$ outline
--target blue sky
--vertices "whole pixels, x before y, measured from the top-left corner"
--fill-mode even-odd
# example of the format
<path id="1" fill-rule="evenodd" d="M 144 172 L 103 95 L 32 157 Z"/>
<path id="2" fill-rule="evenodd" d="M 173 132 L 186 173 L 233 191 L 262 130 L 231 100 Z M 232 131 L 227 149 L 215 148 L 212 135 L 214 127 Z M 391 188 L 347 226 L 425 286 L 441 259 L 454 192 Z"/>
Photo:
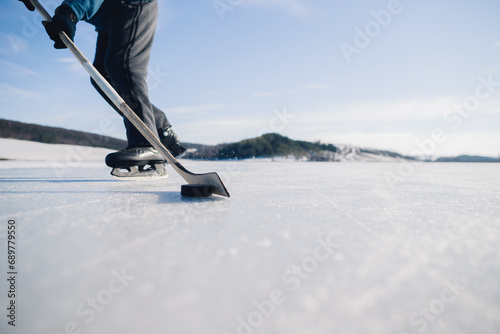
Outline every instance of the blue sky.
<path id="1" fill-rule="evenodd" d="M 159 0 L 160 15 L 150 66 L 151 101 L 166 112 L 183 141 L 211 144 L 236 141 L 269 132 L 278 132 L 291 138 L 393 150 L 403 153 L 433 155 L 477 154 L 500 156 L 500 26 L 498 1 L 404 0 L 337 1 L 317 0 L 197 0 L 185 1 Z M 0 118 L 94 132 L 124 138 L 122 121 L 91 87 L 86 73 L 67 50 L 54 50 L 40 23 L 40 16 L 27 11 L 19 1 L 3 1 L 0 8 Z M 91 25 L 79 22 L 75 42 L 89 59 L 93 59 L 96 35 Z M 42 1 L 52 13 L 59 1 Z"/>

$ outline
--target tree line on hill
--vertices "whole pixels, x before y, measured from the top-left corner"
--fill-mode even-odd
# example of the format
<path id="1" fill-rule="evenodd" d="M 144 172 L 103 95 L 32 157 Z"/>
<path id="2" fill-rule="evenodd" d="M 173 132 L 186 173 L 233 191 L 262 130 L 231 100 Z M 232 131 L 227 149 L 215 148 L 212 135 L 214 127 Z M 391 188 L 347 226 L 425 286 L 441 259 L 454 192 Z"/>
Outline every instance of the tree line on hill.
<path id="1" fill-rule="evenodd" d="M 63 144 L 84 146 L 108 148 L 117 150 L 122 149 L 126 146 L 126 141 L 111 137 L 85 132 L 45 126 L 34 124 L 29 124 L 10 120 L 0 119 L 0 138 L 7 138 L 31 141 L 52 144 Z"/>
<path id="2" fill-rule="evenodd" d="M 280 135 L 275 133 L 269 133 L 255 138 L 243 140 L 239 142 L 209 146 L 202 146 L 192 153 L 188 153 L 187 158 L 196 159 L 207 159 L 214 160 L 237 159 L 264 158 L 285 157 L 289 158 L 314 160 L 315 157 L 320 157 L 323 152 L 330 152 L 335 153 L 339 151 L 337 147 L 331 144 L 312 143 L 305 141 L 297 141 Z"/>
<path id="3" fill-rule="evenodd" d="M 244 140 L 238 142 L 215 145 L 207 145 L 187 143 L 181 143 L 189 150 L 185 157 L 191 159 L 216 160 L 262 158 L 273 158 L 280 157 L 311 161 L 342 161 L 342 157 L 354 154 L 360 155 L 367 154 L 382 157 L 389 157 L 397 159 L 417 160 L 415 157 L 402 155 L 394 152 L 350 147 L 343 147 L 317 142 L 297 141 L 275 133 L 269 133 L 258 137 Z M 127 144 L 124 140 L 106 136 L 85 132 L 25 123 L 10 120 L 0 119 L 0 138 L 8 138 L 54 144 L 64 144 L 107 148 L 117 150 L 125 148 Z M 494 158 L 478 156 L 460 156 L 456 157 L 442 157 L 432 161 L 441 162 L 500 162 L 500 158 Z"/>
<path id="4" fill-rule="evenodd" d="M 278 134 L 268 134 L 255 138 L 234 143 L 214 145 L 206 145 L 186 143 L 181 143 L 189 150 L 185 158 L 214 160 L 229 159 L 244 159 L 258 157 L 292 157 L 300 158 L 305 157 L 309 158 L 320 157 L 321 152 L 327 151 L 334 153 L 338 151 L 337 147 L 331 144 L 314 143 L 303 141 L 295 141 Z M 79 131 L 19 122 L 10 120 L 0 119 L 0 138 L 8 138 L 54 144 L 62 144 L 109 148 L 118 150 L 126 147 L 126 141 L 106 136 Z"/>

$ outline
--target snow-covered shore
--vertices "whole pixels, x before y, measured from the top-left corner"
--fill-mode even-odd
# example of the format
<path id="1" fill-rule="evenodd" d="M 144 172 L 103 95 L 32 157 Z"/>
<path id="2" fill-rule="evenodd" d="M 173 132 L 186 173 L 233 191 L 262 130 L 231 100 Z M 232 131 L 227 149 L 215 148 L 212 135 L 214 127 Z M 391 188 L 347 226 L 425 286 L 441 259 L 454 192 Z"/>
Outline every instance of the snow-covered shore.
<path id="1" fill-rule="evenodd" d="M 91 147 L 57 144 L 49 144 L 30 141 L 18 140 L 14 139 L 0 138 L 0 159 L 26 161 L 50 162 L 54 161 L 65 162 L 92 161 L 104 161 L 104 157 L 113 150 L 102 148 Z"/>

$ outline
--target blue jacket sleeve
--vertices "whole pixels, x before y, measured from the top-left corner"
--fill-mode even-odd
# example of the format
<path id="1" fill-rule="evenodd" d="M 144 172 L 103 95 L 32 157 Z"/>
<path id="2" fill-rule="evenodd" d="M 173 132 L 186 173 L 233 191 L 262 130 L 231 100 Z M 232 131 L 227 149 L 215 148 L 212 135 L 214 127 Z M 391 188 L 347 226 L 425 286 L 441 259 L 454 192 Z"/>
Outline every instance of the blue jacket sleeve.
<path id="1" fill-rule="evenodd" d="M 78 20 L 84 20 L 86 21 L 92 18 L 97 12 L 105 0 L 66 0 L 62 3 L 71 7 L 77 16 Z"/>

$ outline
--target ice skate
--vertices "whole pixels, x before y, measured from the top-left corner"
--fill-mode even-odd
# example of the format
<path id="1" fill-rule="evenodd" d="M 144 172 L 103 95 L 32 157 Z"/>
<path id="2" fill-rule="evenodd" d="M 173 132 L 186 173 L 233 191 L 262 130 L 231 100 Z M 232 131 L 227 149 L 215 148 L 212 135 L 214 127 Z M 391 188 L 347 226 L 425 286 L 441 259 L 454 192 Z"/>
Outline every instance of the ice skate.
<path id="1" fill-rule="evenodd" d="M 130 178 L 153 177 L 164 177 L 168 176 L 164 166 L 165 161 L 161 155 L 152 147 L 132 147 L 114 153 L 108 154 L 105 160 L 107 166 L 112 167 L 111 175 L 120 178 Z"/>
<path id="2" fill-rule="evenodd" d="M 167 128 L 159 131 L 159 134 L 160 140 L 165 147 L 166 148 L 170 151 L 175 158 L 181 158 L 186 152 L 186 148 L 185 148 L 181 145 L 180 144 L 180 140 L 176 133 L 173 131 L 171 127 Z"/>

